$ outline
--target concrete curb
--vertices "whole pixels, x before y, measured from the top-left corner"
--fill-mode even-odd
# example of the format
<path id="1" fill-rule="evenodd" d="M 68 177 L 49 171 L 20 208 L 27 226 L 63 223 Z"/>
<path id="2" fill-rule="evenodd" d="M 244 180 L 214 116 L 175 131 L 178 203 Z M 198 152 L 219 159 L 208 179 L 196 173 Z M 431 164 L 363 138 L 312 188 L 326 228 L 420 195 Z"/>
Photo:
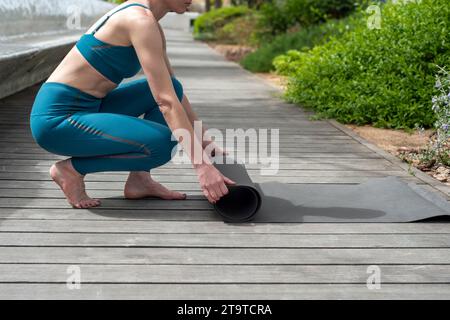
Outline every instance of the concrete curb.
<path id="1" fill-rule="evenodd" d="M 73 46 L 79 37 L 79 34 L 76 37 L 64 38 L 52 43 L 47 46 L 36 47 L 32 47 L 12 53 L 11 55 L 0 57 L 0 99 L 13 94 L 29 87 L 47 78 Z"/>
<path id="2" fill-rule="evenodd" d="M 75 44 L 87 27 L 117 5 L 99 0 L 35 0 L 31 1 L 0 2 L 0 99 L 18 92 L 44 80 L 48 77 Z M 68 22 L 78 21 L 76 26 Z"/>

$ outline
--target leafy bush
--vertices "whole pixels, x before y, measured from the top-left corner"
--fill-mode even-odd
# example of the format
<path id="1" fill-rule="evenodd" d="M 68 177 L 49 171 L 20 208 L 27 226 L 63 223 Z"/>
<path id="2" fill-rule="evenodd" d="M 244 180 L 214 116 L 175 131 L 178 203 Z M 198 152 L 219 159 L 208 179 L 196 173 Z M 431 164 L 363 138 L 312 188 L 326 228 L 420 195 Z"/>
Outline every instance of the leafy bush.
<path id="1" fill-rule="evenodd" d="M 255 36 L 255 26 L 258 19 L 255 13 L 251 12 L 251 13 L 241 16 L 232 20 L 219 29 L 215 33 L 215 39 L 222 43 L 243 45 L 250 46 L 257 46 L 257 42 Z"/>
<path id="2" fill-rule="evenodd" d="M 354 11 L 355 7 L 358 3 L 353 0 L 286 0 L 285 7 L 285 11 L 290 20 L 305 26 L 314 24 L 325 21 L 328 19 L 338 19 L 343 17 Z"/>
<path id="3" fill-rule="evenodd" d="M 306 51 L 317 45 L 323 44 L 329 40 L 331 36 L 337 36 L 349 31 L 354 26 L 350 19 L 354 19 L 353 15 L 340 20 L 329 20 L 328 22 L 303 28 L 299 31 L 280 35 L 274 38 L 273 41 L 261 46 L 254 52 L 246 56 L 240 63 L 243 67 L 253 72 L 268 72 L 274 70 L 273 59 L 277 56 L 289 52 L 286 55 L 287 60 L 283 61 L 283 65 L 279 64 L 278 73 L 284 74 L 291 73 L 283 69 L 295 68 L 295 60 L 291 62 L 291 54 L 297 56 L 297 52 L 287 51 L 295 49 L 302 51 Z"/>
<path id="4" fill-rule="evenodd" d="M 309 26 L 331 19 L 338 19 L 346 16 L 357 8 L 366 3 L 368 0 L 276 0 L 263 4 L 260 10 L 261 18 L 258 24 L 258 37 L 261 39 L 271 38 L 279 34 L 286 32 L 292 25 Z"/>
<path id="5" fill-rule="evenodd" d="M 239 17 L 250 13 L 252 10 L 245 6 L 238 6 L 234 7 L 226 7 L 218 9 L 212 10 L 201 15 L 196 18 L 194 24 L 194 38 L 199 39 L 213 39 L 216 37 L 215 32 L 225 26 L 229 22 Z"/>
<path id="6" fill-rule="evenodd" d="M 433 104 L 432 109 L 436 116 L 436 121 L 434 124 L 436 135 L 436 139 L 429 145 L 429 149 L 433 155 L 435 155 L 438 161 L 450 167 L 450 148 L 449 150 L 450 142 L 450 73 L 441 67 L 436 76 L 436 82 L 435 87 L 438 91 L 438 95 L 433 96 L 432 101 Z"/>
<path id="7" fill-rule="evenodd" d="M 450 7 L 447 0 L 423 0 L 419 3 L 408 2 L 401 4 L 388 3 L 381 8 L 382 18 L 381 29 L 368 29 L 366 18 L 362 17 L 353 21 L 353 30 L 338 37 L 332 37 L 330 41 L 307 52 L 291 52 L 286 56 L 275 60 L 274 64 L 280 72 L 289 74 L 289 78 L 286 96 L 287 100 L 315 109 L 319 117 L 333 117 L 342 122 L 361 124 L 372 123 L 377 127 L 398 128 L 413 128 L 419 125 L 430 128 L 435 120 L 435 114 L 429 111 L 436 65 L 445 66 L 450 65 Z M 286 64 L 295 64 L 295 71 L 291 68 Z"/>
<path id="8" fill-rule="evenodd" d="M 282 5 L 275 3 L 269 2 L 262 5 L 259 11 L 260 13 L 260 18 L 257 25 L 257 30 L 258 38 L 261 39 L 268 38 L 268 41 L 276 35 L 286 32 L 289 26 L 293 24 L 285 13 Z"/>

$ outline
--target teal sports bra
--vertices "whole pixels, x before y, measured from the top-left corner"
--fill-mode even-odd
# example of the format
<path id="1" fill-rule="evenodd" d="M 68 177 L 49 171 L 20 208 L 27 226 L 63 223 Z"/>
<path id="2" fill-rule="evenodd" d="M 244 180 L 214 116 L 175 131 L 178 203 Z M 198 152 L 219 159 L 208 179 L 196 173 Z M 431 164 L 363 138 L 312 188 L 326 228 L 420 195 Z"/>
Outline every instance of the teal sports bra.
<path id="1" fill-rule="evenodd" d="M 97 39 L 94 35 L 99 28 L 104 25 L 109 18 L 115 13 L 128 7 L 137 5 L 150 10 L 147 6 L 136 3 L 131 3 L 113 12 L 109 15 L 104 20 L 92 33 L 82 35 L 80 39 L 77 41 L 76 46 L 82 55 L 89 63 L 93 67 L 100 73 L 114 83 L 118 84 L 125 78 L 129 78 L 134 76 L 141 70 L 141 66 L 135 50 L 133 46 L 119 46 L 110 44 Z"/>

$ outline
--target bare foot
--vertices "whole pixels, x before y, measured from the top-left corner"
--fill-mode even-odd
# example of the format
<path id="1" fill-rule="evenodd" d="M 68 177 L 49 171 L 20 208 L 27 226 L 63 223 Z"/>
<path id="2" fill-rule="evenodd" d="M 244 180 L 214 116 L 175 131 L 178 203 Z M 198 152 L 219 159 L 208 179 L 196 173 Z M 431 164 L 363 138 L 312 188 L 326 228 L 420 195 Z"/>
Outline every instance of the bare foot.
<path id="1" fill-rule="evenodd" d="M 186 199 L 186 194 L 170 190 L 165 187 L 159 183 L 153 180 L 148 172 L 144 174 L 130 174 L 130 175 L 125 185 L 124 192 L 125 198 L 130 199 L 138 199 L 152 196 L 168 200 L 178 200 Z"/>
<path id="2" fill-rule="evenodd" d="M 61 189 L 64 193 L 69 203 L 75 208 L 86 208 L 98 206 L 101 203 L 99 199 L 92 199 L 86 194 L 84 180 L 83 181 L 84 176 L 79 174 L 73 167 L 69 158 L 58 162 L 52 165 L 49 171 L 51 178 L 59 185 Z"/>

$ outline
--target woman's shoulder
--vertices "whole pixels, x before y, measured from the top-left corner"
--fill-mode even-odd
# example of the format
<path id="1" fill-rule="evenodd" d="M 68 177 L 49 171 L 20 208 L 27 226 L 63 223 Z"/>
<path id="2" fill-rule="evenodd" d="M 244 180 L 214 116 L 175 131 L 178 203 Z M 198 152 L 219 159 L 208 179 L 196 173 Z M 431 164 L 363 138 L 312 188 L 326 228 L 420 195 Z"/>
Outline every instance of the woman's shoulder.
<path id="1" fill-rule="evenodd" d="M 149 8 L 145 8 L 140 6 L 131 6 L 127 8 L 127 9 L 131 11 L 124 15 L 124 21 L 129 24 L 133 25 L 135 23 L 141 24 L 144 23 L 152 24 L 153 23 L 159 23 L 153 14 L 153 13 Z"/>
<path id="2" fill-rule="evenodd" d="M 125 26 L 129 32 L 136 32 L 149 31 L 155 29 L 160 29 L 159 23 L 150 10 L 145 10 L 149 13 L 137 13 L 132 15 L 128 15 L 124 21 Z"/>

